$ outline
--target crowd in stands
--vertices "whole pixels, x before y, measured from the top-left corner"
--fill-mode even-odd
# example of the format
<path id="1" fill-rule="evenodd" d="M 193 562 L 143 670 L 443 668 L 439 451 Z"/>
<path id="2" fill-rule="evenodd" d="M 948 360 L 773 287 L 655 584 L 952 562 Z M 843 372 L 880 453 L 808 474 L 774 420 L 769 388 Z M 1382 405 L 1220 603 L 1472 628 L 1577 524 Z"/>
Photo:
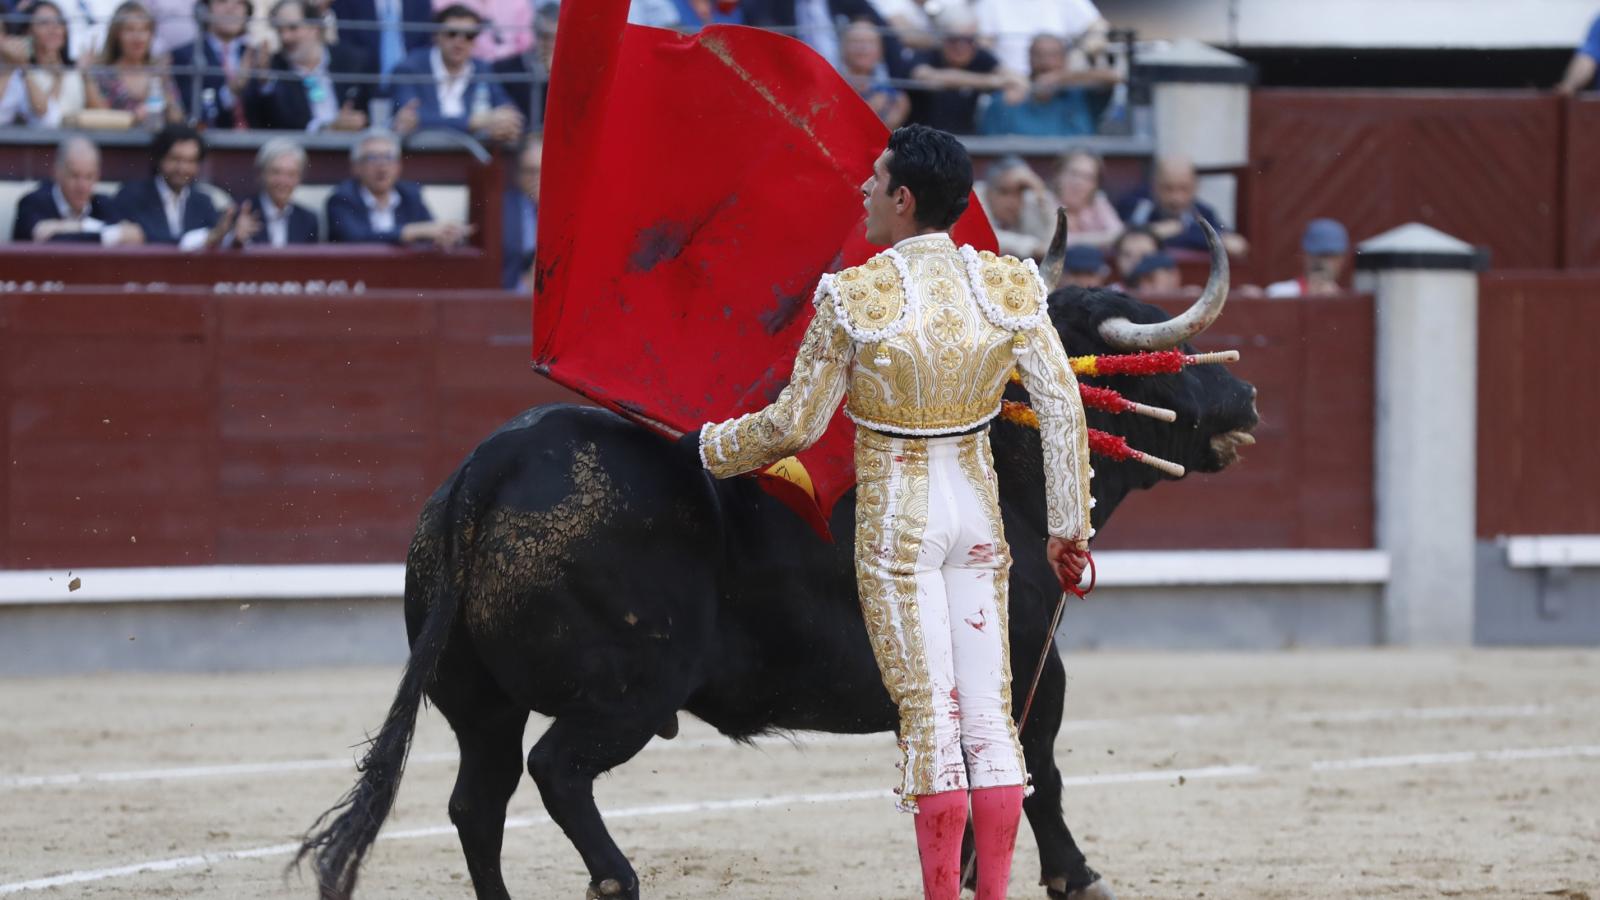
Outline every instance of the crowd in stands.
<path id="1" fill-rule="evenodd" d="M 12 240 L 169 244 L 184 250 L 325 242 L 460 245 L 473 233 L 465 223 L 436 220 L 416 183 L 403 179 L 402 141 L 413 132 L 440 129 L 464 133 L 507 150 L 512 174 L 502 207 L 504 285 L 526 288 L 536 239 L 542 122 L 560 10 L 556 0 L 271 0 L 137 0 L 0 0 L 8 27 L 0 42 L 0 124 L 74 130 L 56 149 L 53 174 L 19 205 Z M 828 59 L 889 128 L 916 121 L 963 134 L 1071 136 L 1098 132 L 1128 65 L 1116 59 L 1109 25 L 1091 0 L 632 0 L 630 22 L 693 32 L 709 24 L 736 23 L 782 30 Z M 1232 255 L 1250 249 L 1197 194 L 1198 175 L 1190 161 L 1173 155 L 1155 160 L 1148 185 L 1115 201 L 1103 189 L 1104 163 L 1093 151 L 1068 151 L 1045 175 L 1015 155 L 992 162 L 976 188 L 1004 252 L 1039 259 L 1053 234 L 1057 206 L 1066 210 L 1071 241 L 1063 282 L 1155 292 L 1180 290 L 1177 259 L 1206 247 L 1201 218 L 1216 227 Z M 209 130 L 258 129 L 277 133 L 259 147 L 256 191 L 219 207 L 195 183 Z M 97 194 L 99 152 L 83 132 L 141 127 L 153 130 L 151 178 L 125 183 L 113 198 Z M 349 176 L 328 194 L 321 216 L 293 202 L 308 160 L 296 134 L 339 131 L 352 135 Z M 1337 286 L 1349 242 L 1336 222 L 1318 222 L 1306 233 L 1306 275 L 1268 289 L 1271 296 L 1320 293 Z"/>
<path id="2" fill-rule="evenodd" d="M 87 0 L 0 0 L 6 27 L 0 42 L 0 124 L 93 129 L 150 128 L 181 121 L 212 128 L 350 132 L 381 126 L 404 136 L 418 129 L 447 128 L 508 145 L 541 123 L 559 11 L 558 0 Z M 738 23 L 779 30 L 802 40 L 837 68 L 888 125 L 921 122 L 960 134 L 1084 135 L 1097 133 L 1128 66 L 1108 40 L 1109 26 L 1091 0 L 632 0 L 630 20 L 692 33 L 707 24 Z"/>

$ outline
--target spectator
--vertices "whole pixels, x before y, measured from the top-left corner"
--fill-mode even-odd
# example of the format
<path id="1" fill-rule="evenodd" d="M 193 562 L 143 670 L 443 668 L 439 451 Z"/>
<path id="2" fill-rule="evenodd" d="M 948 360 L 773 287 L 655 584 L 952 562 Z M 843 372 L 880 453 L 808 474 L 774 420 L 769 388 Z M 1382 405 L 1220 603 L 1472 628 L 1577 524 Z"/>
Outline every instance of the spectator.
<path id="1" fill-rule="evenodd" d="M 249 0 L 199 0 L 197 10 L 206 27 L 197 41 L 178 47 L 171 52 L 177 101 L 191 122 L 217 128 L 242 128 L 246 127 L 245 94 L 253 70 L 265 68 L 271 51 L 264 43 L 251 44 L 244 33 L 254 10 Z M 200 69 L 198 97 L 195 89 L 196 75 L 193 69 Z M 198 101 L 198 109 L 189 108 Z"/>
<path id="2" fill-rule="evenodd" d="M 94 192 L 100 176 L 100 159 L 98 149 L 87 139 L 76 134 L 62 141 L 56 150 L 53 181 L 46 181 L 19 201 L 11 239 L 15 242 L 48 241 L 98 243 L 105 245 L 139 244 L 144 236 L 136 223 L 111 224 L 116 218 L 111 199 Z"/>
<path id="3" fill-rule="evenodd" d="M 933 17 L 944 7 L 943 0 L 873 0 L 873 5 L 893 30 L 900 43 L 909 51 L 925 51 L 935 49 L 939 41 Z M 957 3 L 965 3 L 967 0 L 951 0 Z"/>
<path id="4" fill-rule="evenodd" d="M 715 24 L 745 24 L 745 16 L 743 7 L 739 0 L 671 0 L 677 11 L 676 29 L 688 33 L 695 33 L 705 26 Z"/>
<path id="5" fill-rule="evenodd" d="M 1157 251 L 1146 256 L 1138 262 L 1128 274 L 1127 285 L 1130 292 L 1141 295 L 1172 293 L 1182 290 L 1181 277 L 1176 262 L 1168 253 Z"/>
<path id="6" fill-rule="evenodd" d="M 1560 95 L 1570 96 L 1595 87 L 1597 70 L 1600 70 L 1600 16 L 1592 23 L 1583 43 L 1576 51 L 1570 61 L 1562 81 L 1555 88 Z"/>
<path id="7" fill-rule="evenodd" d="M 517 166 L 514 184 L 507 190 L 503 205 L 503 262 L 502 283 L 505 288 L 526 292 L 531 290 L 530 272 L 533 264 L 537 237 L 537 223 L 542 165 L 542 137 L 531 134 L 525 136 L 516 158 Z"/>
<path id="8" fill-rule="evenodd" d="M 271 58 L 268 76 L 253 78 L 246 93 L 251 122 L 259 128 L 307 131 L 359 131 L 368 127 L 366 111 L 372 85 L 358 78 L 370 70 L 361 49 L 343 44 L 330 46 L 325 43 L 322 23 L 310 15 L 307 0 L 279 0 L 271 9 L 271 20 L 283 48 Z"/>
<path id="9" fill-rule="evenodd" d="M 1205 236 L 1198 222 L 1199 217 L 1205 218 L 1221 236 L 1223 244 L 1230 254 L 1242 255 L 1248 252 L 1248 242 L 1236 234 L 1228 233 L 1218 214 L 1207 204 L 1197 199 L 1197 175 L 1193 163 L 1180 155 L 1157 158 L 1151 185 L 1126 199 L 1120 212 L 1126 224 L 1146 226 L 1160 239 L 1164 248 L 1178 248 L 1203 252 L 1208 248 Z"/>
<path id="10" fill-rule="evenodd" d="M 980 94 L 991 91 L 1003 91 L 1006 102 L 1020 102 L 1026 95 L 1027 82 L 1021 75 L 1002 66 L 994 55 L 977 44 L 977 19 L 965 6 L 951 6 L 942 11 L 938 18 L 941 40 L 940 48 L 919 54 L 914 58 L 911 76 L 924 87 L 912 97 L 912 121 L 957 134 L 973 134 L 976 129 L 976 115 Z"/>
<path id="11" fill-rule="evenodd" d="M 474 11 L 484 25 L 473 48 L 473 58 L 489 63 L 515 56 L 532 48 L 535 40 L 533 29 L 534 5 L 530 0 L 433 0 L 432 5 L 436 14 L 457 1 Z"/>
<path id="12" fill-rule="evenodd" d="M 87 105 L 87 89 L 82 71 L 76 67 L 68 49 L 70 44 L 66 21 L 60 6 L 50 0 L 39 0 L 28 7 L 28 37 L 32 51 L 27 65 L 18 70 L 15 82 L 23 100 L 19 111 L 28 126 L 51 128 L 74 127 L 80 114 Z"/>
<path id="13" fill-rule="evenodd" d="M 127 0 L 117 7 L 112 17 L 99 60 L 100 69 L 86 83 L 87 105 L 92 108 L 120 110 L 131 114 L 134 124 L 155 128 L 163 124 L 183 121 L 182 107 L 172 99 L 177 90 L 165 63 L 152 55 L 153 20 L 147 9 L 136 0 Z"/>
<path id="14" fill-rule="evenodd" d="M 234 226 L 235 208 L 231 207 L 220 216 L 208 196 L 194 187 L 200 164 L 207 150 L 198 131 L 184 124 L 169 124 L 152 138 L 151 150 L 155 171 L 152 177 L 126 182 L 115 198 L 114 205 L 119 216 L 138 225 L 147 243 L 174 244 L 181 250 L 211 249 L 217 247 Z"/>
<path id="15" fill-rule="evenodd" d="M 474 229 L 458 223 L 435 222 L 423 201 L 420 186 L 411 182 L 400 181 L 401 161 L 398 137 L 389 132 L 369 131 L 352 147 L 351 156 L 353 177 L 338 184 L 327 200 L 326 213 L 330 241 L 344 243 L 398 243 L 431 242 L 442 247 L 458 246 Z"/>
<path id="16" fill-rule="evenodd" d="M 1119 281 L 1114 287 L 1122 290 L 1127 284 L 1135 267 L 1144 257 L 1156 253 L 1160 248 L 1160 241 L 1149 229 L 1142 227 L 1133 227 L 1124 231 L 1112 244 L 1110 253 L 1115 269 L 1115 273 Z"/>
<path id="17" fill-rule="evenodd" d="M 1310 221 L 1302 237 L 1303 274 L 1297 278 L 1271 284 L 1266 288 L 1266 296 L 1276 298 L 1288 298 L 1337 294 L 1343 291 L 1340 280 L 1349 248 L 1348 235 L 1343 225 L 1332 219 L 1321 218 Z"/>
<path id="18" fill-rule="evenodd" d="M 984 115 L 983 133 L 1053 136 L 1087 135 L 1096 132 L 1095 118 L 1085 85 L 1107 85 L 1119 80 L 1116 73 L 1108 69 L 1073 69 L 1069 67 L 1066 43 L 1054 35 L 1042 34 L 1035 37 L 1029 51 L 1031 77 L 1028 91 L 1021 98 L 992 101 Z"/>
<path id="19" fill-rule="evenodd" d="M 236 230 L 243 243 L 279 247 L 295 244 L 316 244 L 319 238 L 317 218 L 311 210 L 293 202 L 293 194 L 302 182 L 307 160 L 305 152 L 293 138 L 275 137 L 263 143 L 254 160 L 258 177 L 258 193 L 241 204 L 241 227 Z"/>
<path id="20" fill-rule="evenodd" d="M 339 44 L 352 46 L 362 51 L 370 64 L 376 64 L 375 73 L 387 76 L 413 52 L 427 48 L 431 42 L 432 16 L 430 0 L 332 0 L 331 8 L 340 24 Z"/>
<path id="21" fill-rule="evenodd" d="M 842 67 L 840 32 L 847 23 L 864 18 L 883 30 L 887 24 L 868 0 L 742 0 L 746 25 L 781 31 L 804 42 L 837 69 Z M 885 38 L 886 58 L 894 71 L 900 57 L 900 46 L 893 38 Z"/>
<path id="22" fill-rule="evenodd" d="M 1103 252 L 1100 248 L 1084 244 L 1078 244 L 1067 248 L 1064 259 L 1062 273 L 1058 286 L 1075 286 L 1085 288 L 1099 288 L 1104 286 L 1110 273 Z"/>
<path id="23" fill-rule="evenodd" d="M 883 50 L 882 39 L 877 27 L 867 20 L 856 20 L 843 33 L 843 74 L 861 98 L 867 102 L 885 125 L 892 130 L 905 123 L 910 111 L 910 100 L 907 94 L 893 86 L 883 63 Z"/>
<path id="24" fill-rule="evenodd" d="M 560 7 L 555 3 L 546 3 L 536 11 L 534 19 L 535 44 L 531 49 L 493 64 L 492 73 L 507 78 L 501 85 L 530 128 L 543 123 L 544 117 L 546 93 L 550 73 Z"/>
<path id="25" fill-rule="evenodd" d="M 171 55 L 176 48 L 195 42 L 200 33 L 196 17 L 197 5 L 196 0 L 144 0 L 155 20 L 154 52 L 158 55 Z"/>
<path id="26" fill-rule="evenodd" d="M 1104 168 L 1103 160 L 1093 152 L 1080 148 L 1070 150 L 1063 156 L 1055 179 L 1056 193 L 1062 208 L 1067 212 L 1069 245 L 1086 244 L 1103 249 L 1123 232 L 1123 222 L 1101 188 Z"/>
<path id="27" fill-rule="evenodd" d="M 627 23 L 667 29 L 677 28 L 681 20 L 681 14 L 674 0 L 631 0 L 627 17 Z"/>
<path id="28" fill-rule="evenodd" d="M 1038 34 L 1052 34 L 1091 57 L 1103 53 L 1109 27 L 1092 0 L 977 0 L 976 13 L 982 34 L 993 40 L 994 52 L 1001 64 L 1012 71 L 1027 71 L 1031 40 Z"/>
<path id="29" fill-rule="evenodd" d="M 452 4 L 435 15 L 438 27 L 433 49 L 414 51 L 395 71 L 394 102 L 403 112 L 414 111 L 415 126 L 405 117 L 397 121 L 397 130 L 404 135 L 414 127 L 451 129 L 467 133 L 481 133 L 498 142 L 513 142 L 522 131 L 523 119 L 497 81 L 486 80 L 490 67 L 471 57 L 472 46 L 482 26 L 478 14 L 464 5 Z"/>
<path id="30" fill-rule="evenodd" d="M 1040 257 L 1048 246 L 1054 231 L 1056 202 L 1040 178 L 1024 160 L 1016 156 L 1007 156 L 992 164 L 978 187 L 977 193 L 995 231 L 1000 252 L 1022 258 Z"/>

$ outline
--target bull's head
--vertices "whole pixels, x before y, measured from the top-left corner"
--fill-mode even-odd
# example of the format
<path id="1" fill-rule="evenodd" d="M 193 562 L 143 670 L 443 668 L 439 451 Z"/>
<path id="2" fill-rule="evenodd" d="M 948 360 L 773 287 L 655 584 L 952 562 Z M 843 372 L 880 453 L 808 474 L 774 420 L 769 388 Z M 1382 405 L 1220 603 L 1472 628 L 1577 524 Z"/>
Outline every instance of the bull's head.
<path id="1" fill-rule="evenodd" d="M 1129 399 L 1175 411 L 1176 422 L 1167 423 L 1135 415 L 1088 412 L 1089 425 L 1125 437 L 1133 447 L 1184 465 L 1189 471 L 1215 473 L 1238 461 L 1240 447 L 1255 443 L 1251 432 L 1257 423 L 1254 386 L 1234 376 L 1221 364 L 1191 366 L 1174 375 L 1086 379 L 1091 383 L 1116 389 Z M 1055 291 L 1050 297 L 1051 315 L 1069 355 L 1110 354 L 1179 348 L 1193 352 L 1187 342 L 1217 319 L 1229 293 L 1227 256 L 1214 232 L 1206 226 L 1211 256 L 1211 273 L 1202 295 L 1190 308 L 1175 317 L 1117 291 L 1071 287 Z M 1106 519 L 1130 490 L 1149 487 L 1167 477 L 1144 464 L 1096 460 L 1096 525 Z M 1041 271 L 1047 285 L 1058 281 L 1065 244 L 1065 215 L 1059 215 L 1057 233 Z"/>

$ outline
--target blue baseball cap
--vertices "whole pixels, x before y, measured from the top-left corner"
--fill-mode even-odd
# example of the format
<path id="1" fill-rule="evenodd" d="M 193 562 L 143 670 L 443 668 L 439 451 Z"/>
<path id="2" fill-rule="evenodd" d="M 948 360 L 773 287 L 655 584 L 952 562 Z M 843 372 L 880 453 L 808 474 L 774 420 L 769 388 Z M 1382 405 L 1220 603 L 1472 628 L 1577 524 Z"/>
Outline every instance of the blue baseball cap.
<path id="1" fill-rule="evenodd" d="M 1127 276 L 1128 282 L 1136 282 L 1156 271 L 1163 269 L 1177 269 L 1177 264 L 1172 256 L 1163 251 L 1157 251 L 1142 258 Z"/>
<path id="2" fill-rule="evenodd" d="M 1302 239 L 1302 249 L 1306 254 L 1314 256 L 1333 256 L 1346 254 L 1349 244 L 1346 229 L 1338 221 L 1328 218 L 1317 218 L 1308 223 Z"/>

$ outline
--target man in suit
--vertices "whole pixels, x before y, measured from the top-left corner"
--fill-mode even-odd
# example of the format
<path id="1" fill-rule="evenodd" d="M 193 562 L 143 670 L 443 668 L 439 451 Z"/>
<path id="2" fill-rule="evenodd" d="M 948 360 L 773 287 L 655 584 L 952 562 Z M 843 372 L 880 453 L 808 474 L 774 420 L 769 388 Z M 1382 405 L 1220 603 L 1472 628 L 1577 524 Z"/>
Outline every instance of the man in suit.
<path id="1" fill-rule="evenodd" d="M 205 153 L 205 145 L 199 133 L 187 124 L 169 124 L 154 136 L 151 145 L 154 174 L 149 178 L 126 182 L 114 200 L 114 207 L 122 220 L 134 222 L 141 228 L 147 243 L 176 245 L 180 250 L 212 249 L 218 246 L 234 225 L 235 208 L 230 207 L 221 216 L 206 195 L 194 187 L 200 163 Z"/>
<path id="2" fill-rule="evenodd" d="M 516 159 L 517 166 L 512 185 L 507 189 L 502 207 L 502 283 L 507 290 L 531 291 L 530 272 L 533 262 L 537 236 L 537 222 L 542 164 L 542 138 L 531 133 L 524 138 Z"/>
<path id="3" fill-rule="evenodd" d="M 389 132 L 369 131 L 351 148 L 352 177 L 341 182 L 327 199 L 326 212 L 330 241 L 346 243 L 387 243 L 404 244 L 430 242 L 442 248 L 460 245 L 474 229 L 461 223 L 435 222 L 422 198 L 420 185 L 401 181 L 401 158 L 398 138 Z"/>
<path id="4" fill-rule="evenodd" d="M 281 247 L 298 244 L 316 244 L 319 238 L 319 228 L 316 216 L 312 211 L 292 201 L 293 194 L 302 182 L 307 158 L 304 150 L 292 137 L 275 137 L 263 144 L 257 154 L 255 162 L 258 175 L 258 193 L 242 201 L 240 219 L 234 233 L 243 243 L 250 245 Z"/>
<path id="5" fill-rule="evenodd" d="M 465 5 L 451 4 L 436 14 L 435 44 L 431 49 L 414 51 L 392 74 L 394 105 L 407 114 L 414 111 L 416 127 L 450 129 L 471 134 L 482 134 L 499 143 L 513 143 L 522 132 L 523 118 L 498 82 L 484 79 L 489 73 L 489 65 L 472 57 L 473 45 L 483 24 L 478 14 Z M 410 124 L 408 119 L 401 127 L 403 132 Z"/>
<path id="6" fill-rule="evenodd" d="M 283 49 L 272 57 L 269 74 L 252 80 L 247 92 L 251 121 L 257 128 L 308 131 L 359 131 L 368 127 L 366 112 L 372 85 L 353 78 L 369 70 L 363 51 L 344 44 L 330 46 L 325 43 L 323 24 L 305 0 L 280 0 L 271 8 L 271 20 Z"/>
<path id="7" fill-rule="evenodd" d="M 110 245 L 143 243 L 143 231 L 134 223 L 110 224 L 117 219 L 111 199 L 94 192 L 100 176 L 100 156 L 94 144 L 79 134 L 62 140 L 56 151 L 53 181 L 46 181 L 19 201 L 11 239 L 15 242 L 77 242 Z"/>
<path id="8" fill-rule="evenodd" d="M 331 9 L 339 25 L 339 43 L 357 48 L 364 53 L 372 74 L 387 75 L 412 52 L 430 45 L 431 0 L 333 0 Z"/>
<path id="9" fill-rule="evenodd" d="M 245 128 L 244 95 L 252 68 L 267 59 L 264 46 L 251 46 L 244 32 L 254 9 L 248 0 L 200 0 L 198 8 L 207 28 L 196 41 L 175 48 L 171 55 L 178 98 L 190 122 L 218 128 Z M 197 73 L 185 69 L 201 67 L 199 98 L 195 89 Z M 191 108 L 198 98 L 199 108 Z"/>

